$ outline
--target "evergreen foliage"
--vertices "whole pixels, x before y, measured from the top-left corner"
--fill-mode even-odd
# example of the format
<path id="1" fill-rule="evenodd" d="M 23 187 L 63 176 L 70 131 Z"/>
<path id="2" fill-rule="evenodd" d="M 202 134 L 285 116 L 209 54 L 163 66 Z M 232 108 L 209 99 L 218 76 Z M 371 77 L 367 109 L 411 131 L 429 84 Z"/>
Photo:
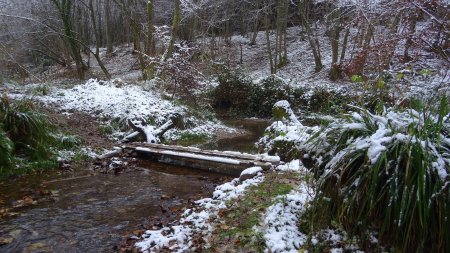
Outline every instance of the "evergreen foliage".
<path id="1" fill-rule="evenodd" d="M 421 112 L 411 109 L 403 111 L 389 110 L 380 115 L 374 115 L 365 110 L 361 110 L 360 114 L 356 113 L 342 122 L 333 124 L 317 132 L 310 140 L 318 159 L 320 180 L 316 202 L 317 218 L 330 217 L 341 222 L 346 229 L 354 234 L 363 234 L 370 229 L 376 229 L 381 240 L 391 243 L 397 252 L 446 252 L 450 251 L 450 219 L 450 160 L 449 111 L 447 98 L 443 97 L 438 108 L 432 109 L 420 108 Z"/>
<path id="2" fill-rule="evenodd" d="M 13 171 L 12 168 L 14 160 L 14 156 L 26 157 L 37 164 L 51 164 L 56 167 L 55 156 L 56 149 L 70 149 L 80 144 L 80 140 L 76 137 L 72 136 L 66 136 L 60 133 L 55 125 L 50 122 L 45 114 L 41 113 L 36 105 L 32 100 L 26 99 L 15 101 L 11 101 L 7 96 L 3 96 L 0 101 L 0 125 L 3 125 L 0 129 L 0 155 L 1 153 L 0 166 L 2 169 L 0 176 L 3 176 L 18 173 L 22 170 Z"/>

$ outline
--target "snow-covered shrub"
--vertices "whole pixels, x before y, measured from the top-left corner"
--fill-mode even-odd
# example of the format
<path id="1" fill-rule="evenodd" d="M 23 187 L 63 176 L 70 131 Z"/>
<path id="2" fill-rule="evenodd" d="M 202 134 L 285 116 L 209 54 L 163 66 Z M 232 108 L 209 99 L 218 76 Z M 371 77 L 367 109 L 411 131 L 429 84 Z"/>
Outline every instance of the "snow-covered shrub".
<path id="1" fill-rule="evenodd" d="M 271 115 L 273 105 L 280 100 L 290 100 L 291 87 L 281 78 L 275 75 L 271 75 L 261 80 L 259 83 L 253 85 L 248 98 L 248 115 L 254 116 L 267 117 Z"/>
<path id="2" fill-rule="evenodd" d="M 298 120 L 290 107 L 289 103 L 285 100 L 280 100 L 273 107 L 274 119 L 279 121 L 275 122 L 266 129 L 263 137 L 257 142 L 258 150 L 261 152 L 266 152 L 272 155 L 276 155 L 280 156 L 281 160 L 286 161 L 303 158 L 306 152 L 305 148 L 305 144 L 312 134 L 320 128 L 316 127 L 307 127 L 302 125 Z"/>
<path id="3" fill-rule="evenodd" d="M 219 85 L 216 88 L 213 93 L 214 105 L 216 108 L 226 110 L 234 109 L 242 111 L 247 109 L 247 99 L 252 86 L 252 81 L 250 77 L 246 75 L 239 69 L 232 70 L 225 67 L 218 76 Z"/>
<path id="4" fill-rule="evenodd" d="M 400 111 L 393 109 L 385 110 L 382 115 L 375 115 L 361 109 L 359 113 L 355 112 L 343 122 L 333 124 L 319 131 L 310 139 L 315 157 L 322 172 L 319 182 L 319 188 L 316 203 L 329 203 L 318 209 L 324 212 L 323 218 L 330 215 L 341 222 L 348 231 L 355 233 L 364 233 L 369 227 L 378 230 L 379 239 L 392 244 L 396 251 L 407 252 L 450 252 L 450 246 L 450 189 L 450 129 L 448 101 L 444 97 L 436 110 L 424 110 L 418 111 L 411 109 Z"/>
<path id="5" fill-rule="evenodd" d="M 198 48 L 194 47 L 190 47 L 186 44 L 176 44 L 176 51 L 173 56 L 165 61 L 156 61 L 152 62 L 160 73 L 160 77 L 163 79 L 162 83 L 164 87 L 172 96 L 176 96 L 186 102 L 191 103 L 198 103 L 202 96 L 198 95 L 204 86 L 203 76 L 197 68 L 198 68 L 197 64 L 190 59 L 198 52 Z"/>

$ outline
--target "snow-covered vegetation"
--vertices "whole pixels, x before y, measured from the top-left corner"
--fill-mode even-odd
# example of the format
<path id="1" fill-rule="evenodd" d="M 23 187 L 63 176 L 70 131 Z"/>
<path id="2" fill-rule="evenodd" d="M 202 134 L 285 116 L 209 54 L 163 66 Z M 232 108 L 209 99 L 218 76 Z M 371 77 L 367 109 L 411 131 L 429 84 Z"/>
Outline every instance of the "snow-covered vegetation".
<path id="1" fill-rule="evenodd" d="M 301 154 L 304 160 L 313 165 L 312 169 L 317 176 L 318 192 L 314 205 L 316 223 L 321 224 L 328 217 L 332 218 L 345 217 L 341 222 L 345 229 L 355 234 L 367 233 L 372 229 L 377 230 L 379 238 L 390 241 L 398 248 L 406 250 L 432 248 L 439 251 L 446 247 L 444 238 L 448 237 L 448 233 L 444 228 L 448 226 L 447 219 L 450 192 L 448 186 L 449 182 L 450 152 L 448 99 L 444 96 L 436 108 L 405 109 L 393 108 L 385 109 L 379 114 L 372 114 L 365 109 L 355 108 L 353 113 L 319 128 L 303 126 L 299 124 L 289 126 L 282 122 L 276 122 L 269 128 L 276 136 L 267 136 L 259 141 L 268 150 L 279 152 L 287 152 L 282 147 L 287 145 L 290 153 L 297 149 L 297 154 Z M 415 231 L 406 234 L 401 231 Z"/>
<path id="2" fill-rule="evenodd" d="M 184 133 L 188 133 L 198 135 L 206 135 L 210 136 L 219 129 L 232 132 L 234 130 L 225 126 L 213 118 L 193 116 L 192 110 L 187 107 L 165 99 L 158 89 L 151 82 L 140 85 L 134 85 L 126 83 L 119 79 L 108 81 L 100 81 L 92 79 L 83 84 L 69 89 L 65 88 L 56 88 L 50 89 L 46 95 L 34 96 L 35 99 L 40 101 L 49 106 L 54 106 L 64 114 L 69 115 L 75 111 L 80 111 L 91 115 L 101 121 L 103 125 L 110 126 L 114 126 L 110 134 L 117 140 L 121 140 L 127 135 L 126 131 L 129 130 L 127 119 L 136 119 L 145 121 L 151 125 L 163 125 L 167 120 L 176 116 L 180 118 L 176 129 L 170 130 L 164 134 L 165 139 L 169 141 L 176 139 Z M 27 85 L 23 88 L 27 89 Z"/>
<path id="3" fill-rule="evenodd" d="M 450 98 L 449 3 L 442 0 L 431 1 L 277 0 L 262 1 L 212 0 L 135 1 L 119 0 L 75 0 L 24 1 L 0 0 L 0 39 L 0 91 L 3 97 L 0 106 L 0 176 L 23 167 L 42 168 L 58 166 L 56 156 L 76 160 L 81 140 L 60 130 L 38 109 L 66 117 L 89 117 L 99 132 L 114 144 L 126 142 L 143 133 L 146 141 L 190 145 L 240 132 L 221 123 L 216 116 L 271 118 L 272 122 L 256 144 L 259 152 L 280 157 L 281 164 L 266 172 L 255 166 L 245 170 L 240 177 L 217 187 L 212 197 L 198 200 L 177 219 L 162 228 L 148 230 L 141 236 L 131 238 L 133 246 L 144 252 L 189 252 L 202 250 L 236 252 L 349 252 L 375 251 L 412 252 L 450 252 L 450 209 Z"/>

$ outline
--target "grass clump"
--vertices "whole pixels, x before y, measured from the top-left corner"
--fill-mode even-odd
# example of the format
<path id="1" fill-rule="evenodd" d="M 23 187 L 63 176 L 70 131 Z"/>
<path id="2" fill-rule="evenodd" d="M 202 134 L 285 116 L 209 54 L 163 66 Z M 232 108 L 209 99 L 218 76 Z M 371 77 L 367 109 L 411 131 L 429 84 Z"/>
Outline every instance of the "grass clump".
<path id="1" fill-rule="evenodd" d="M 80 144 L 80 140 L 77 137 L 64 135 L 59 132 L 56 126 L 49 121 L 46 115 L 40 112 L 38 107 L 33 101 L 26 99 L 15 101 L 11 101 L 6 95 L 1 98 L 0 103 L 0 155 L 2 158 L 0 162 L 1 171 L 0 177 L 24 173 L 37 168 L 57 167 L 56 156 L 57 149 L 70 149 Z"/>
<path id="2" fill-rule="evenodd" d="M 12 166 L 13 162 L 13 157 L 14 145 L 12 141 L 6 136 L 2 129 L 1 124 L 0 127 L 0 174 L 3 174 L 3 169 L 9 168 Z"/>
<path id="3" fill-rule="evenodd" d="M 322 213 L 315 216 L 319 219 L 330 216 L 330 220 L 338 220 L 351 235 L 363 234 L 370 230 L 376 230 L 381 241 L 392 245 L 395 252 L 450 252 L 450 246 L 450 175 L 450 132 L 448 100 L 444 97 L 438 107 L 420 106 L 415 109 L 409 109 L 401 111 L 393 109 L 385 110 L 379 116 L 362 109 L 338 123 L 334 123 L 316 133 L 310 140 L 316 157 L 320 159 L 318 175 L 320 175 L 318 192 L 315 202 L 315 210 Z"/>

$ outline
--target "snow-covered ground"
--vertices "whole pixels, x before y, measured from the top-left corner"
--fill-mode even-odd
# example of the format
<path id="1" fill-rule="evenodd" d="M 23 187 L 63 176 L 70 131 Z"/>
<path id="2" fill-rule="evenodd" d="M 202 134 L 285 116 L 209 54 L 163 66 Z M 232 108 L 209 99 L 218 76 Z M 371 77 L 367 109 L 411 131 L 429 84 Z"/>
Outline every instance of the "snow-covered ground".
<path id="1" fill-rule="evenodd" d="M 324 68 L 320 72 L 315 73 L 314 59 L 308 42 L 299 26 L 288 28 L 287 45 L 288 59 L 289 63 L 278 70 L 276 75 L 285 80 L 285 82 L 293 87 L 305 89 L 309 94 L 316 89 L 322 89 L 340 94 L 354 95 L 364 90 L 364 85 L 360 83 L 352 83 L 348 78 L 336 81 L 330 81 L 328 75 L 332 61 L 330 39 L 325 33 L 325 28 L 319 23 L 318 35 Z M 419 51 L 414 53 L 423 56 L 416 62 L 406 64 L 394 63 L 385 73 L 393 77 L 391 93 L 394 97 L 405 96 L 413 96 L 422 97 L 445 93 L 450 94 L 450 70 L 448 62 L 429 55 L 425 52 Z M 266 44 L 265 31 L 259 31 L 255 45 L 250 45 L 250 38 L 239 35 L 232 36 L 230 46 L 222 45 L 223 49 L 227 54 L 222 56 L 221 60 L 230 62 L 231 66 L 243 68 L 255 82 L 270 75 L 270 67 Z M 240 57 L 240 46 L 242 46 L 242 53 L 243 63 L 239 65 Z M 275 42 L 275 33 L 271 31 L 271 40 Z M 401 80 L 396 80 L 398 73 L 403 73 Z M 403 52 L 398 48 L 396 54 L 401 56 Z M 430 74 L 422 74 L 421 70 L 430 71 Z M 421 23 L 417 25 L 425 28 L 426 24 Z M 352 54 L 348 53 L 346 59 L 348 61 Z M 349 49 L 354 45 L 350 44 Z M 380 27 L 381 32 L 384 27 Z"/>
<path id="2" fill-rule="evenodd" d="M 136 245 L 138 249 L 144 252 L 159 252 L 165 250 L 172 252 L 192 252 L 199 248 L 208 247 L 208 240 L 215 229 L 222 224 L 218 214 L 222 210 L 227 208 L 234 203 L 236 199 L 244 196 L 248 187 L 262 183 L 267 178 L 261 171 L 255 177 L 242 181 L 237 178 L 230 182 L 217 187 L 212 198 L 207 198 L 196 201 L 196 206 L 185 211 L 181 219 L 173 224 L 158 230 L 147 230 Z M 326 243 L 332 247 L 332 252 L 344 252 L 344 250 L 351 250 L 351 252 L 362 252 L 354 243 L 348 243 L 349 240 L 345 232 L 330 228 L 313 235 L 308 235 L 301 232 L 298 225 L 300 218 L 315 196 L 314 188 L 305 181 L 301 181 L 292 191 L 285 195 L 276 196 L 274 204 L 261 213 L 259 225 L 253 229 L 261 233 L 265 243 L 265 252 L 298 252 L 308 243 L 316 244 L 321 243 Z M 274 173 L 283 173 L 289 171 L 294 171 L 301 174 L 307 174 L 307 170 L 299 160 L 277 166 Z M 204 238 L 205 244 L 194 243 L 194 238 Z M 248 172 L 244 171 L 243 174 L 250 173 L 258 168 L 250 168 Z"/>
<path id="3" fill-rule="evenodd" d="M 163 97 L 160 90 L 148 83 L 140 84 L 129 84 L 119 79 L 115 79 L 111 81 L 99 81 L 95 79 L 90 79 L 85 84 L 77 85 L 70 89 L 55 87 L 48 87 L 49 91 L 47 95 L 32 95 L 32 97 L 48 106 L 52 106 L 56 108 L 66 115 L 70 115 L 73 111 L 80 111 L 86 113 L 103 122 L 103 124 L 111 124 L 112 121 L 119 122 L 126 124 L 127 119 L 138 120 L 143 120 L 159 126 L 163 124 L 174 115 L 181 115 L 185 124 L 188 125 L 185 129 L 171 129 L 163 136 L 170 140 L 186 132 L 191 134 L 195 134 L 211 136 L 218 130 L 233 132 L 233 129 L 225 126 L 219 121 L 202 120 L 189 115 L 189 109 L 184 106 L 165 99 Z M 116 131 L 111 135 L 118 139 L 123 138 L 126 133 L 120 131 L 120 129 L 113 129 Z M 31 84 L 20 88 L 23 90 L 33 90 L 43 85 L 41 84 Z M 21 97 L 29 97 L 20 93 L 12 96 Z"/>
<path id="4" fill-rule="evenodd" d="M 226 208 L 228 202 L 244 194 L 246 189 L 250 186 L 258 184 L 264 180 L 264 176 L 261 172 L 255 177 L 241 182 L 238 178 L 217 187 L 214 192 L 212 198 L 207 198 L 196 201 L 197 207 L 186 210 L 177 224 L 157 230 L 149 230 L 142 236 L 142 240 L 135 245 L 143 252 L 156 252 L 164 248 L 168 248 L 172 252 L 187 252 L 194 251 L 199 245 L 192 244 L 193 238 L 199 236 L 206 240 L 211 234 L 219 219 L 216 218 L 218 214 L 219 210 Z"/>

